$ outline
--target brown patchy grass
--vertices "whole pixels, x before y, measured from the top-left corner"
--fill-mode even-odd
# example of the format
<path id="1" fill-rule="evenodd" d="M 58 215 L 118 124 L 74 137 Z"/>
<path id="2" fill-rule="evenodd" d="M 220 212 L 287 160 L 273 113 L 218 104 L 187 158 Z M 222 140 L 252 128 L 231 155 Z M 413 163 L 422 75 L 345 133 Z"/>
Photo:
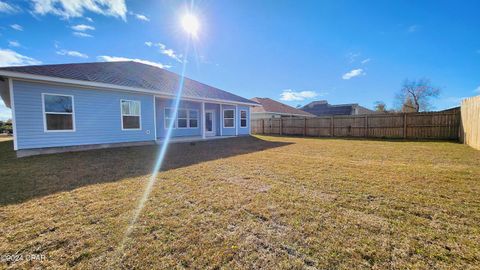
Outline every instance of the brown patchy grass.
<path id="1" fill-rule="evenodd" d="M 354 268 L 395 269 L 417 268 L 424 269 L 475 269 L 480 264 L 480 152 L 453 142 L 418 142 L 271 137 L 261 136 L 171 146 L 165 166 L 139 219 L 122 252 L 118 252 L 118 247 L 149 175 L 157 148 L 149 146 L 70 153 L 14 159 L 10 141 L 0 143 L 0 254 L 44 254 L 47 260 L 0 263 L 0 267 L 21 268 L 40 267 L 92 269 L 98 268 L 151 269 L 191 268 L 202 269 L 318 269 L 350 269 Z"/>

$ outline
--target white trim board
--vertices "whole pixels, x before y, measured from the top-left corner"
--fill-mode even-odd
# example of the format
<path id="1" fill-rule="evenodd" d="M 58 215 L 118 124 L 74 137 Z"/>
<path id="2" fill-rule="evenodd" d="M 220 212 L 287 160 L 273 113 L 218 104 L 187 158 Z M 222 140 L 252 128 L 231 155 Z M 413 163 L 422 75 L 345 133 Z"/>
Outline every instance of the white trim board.
<path id="1" fill-rule="evenodd" d="M 74 97 L 75 96 L 66 94 L 50 93 L 42 92 L 41 95 L 43 119 L 44 132 L 47 133 L 69 132 L 76 132 L 75 108 L 74 101 Z M 72 113 L 64 113 L 46 112 L 45 109 L 45 95 L 71 97 L 72 101 Z M 47 128 L 46 113 L 51 114 L 72 115 L 72 129 L 60 130 L 48 130 Z"/>
<path id="2" fill-rule="evenodd" d="M 8 78 L 8 83 L 10 99 L 10 105 L 12 116 L 12 126 L 13 132 L 14 146 L 14 150 L 18 150 L 18 141 L 16 123 L 15 110 L 14 99 L 13 82 L 11 78 Z"/>
<path id="3" fill-rule="evenodd" d="M 142 119 L 141 106 L 141 102 L 142 101 L 138 100 L 120 99 L 120 111 L 121 129 L 123 131 L 137 131 L 142 130 Z M 134 102 L 138 102 L 139 106 L 139 115 L 124 115 L 123 112 L 122 101 Z M 123 125 L 123 116 L 138 116 L 139 118 L 139 128 L 129 128 L 125 129 Z"/>
<path id="4" fill-rule="evenodd" d="M 223 128 L 227 129 L 236 128 L 236 117 L 235 113 L 236 115 L 235 109 L 231 109 L 230 108 L 226 109 L 223 109 L 222 114 L 222 124 Z M 223 117 L 226 115 L 224 115 L 225 111 L 229 111 L 229 110 L 233 111 L 233 116 L 233 120 L 234 126 L 230 127 L 226 127 L 225 125 L 225 121 L 223 120 L 228 119 L 232 119 L 232 118 L 227 118 Z"/>

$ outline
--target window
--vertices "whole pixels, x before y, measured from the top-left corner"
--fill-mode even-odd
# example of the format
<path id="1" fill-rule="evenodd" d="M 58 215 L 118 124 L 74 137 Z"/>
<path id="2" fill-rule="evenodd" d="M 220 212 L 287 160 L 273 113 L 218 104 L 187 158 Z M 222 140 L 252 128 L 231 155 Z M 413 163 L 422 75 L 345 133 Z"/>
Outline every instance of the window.
<path id="1" fill-rule="evenodd" d="M 241 110 L 240 113 L 240 127 L 247 127 L 247 111 L 245 110 Z"/>
<path id="2" fill-rule="evenodd" d="M 171 122 L 173 122 L 173 128 L 177 127 L 173 117 L 173 110 L 169 108 L 165 108 L 164 113 L 165 111 L 164 117 L 165 121 L 164 122 L 164 128 L 167 129 L 169 128 Z"/>
<path id="3" fill-rule="evenodd" d="M 44 115 L 44 131 L 75 131 L 74 118 L 74 111 L 73 96 L 68 95 L 46 94 L 42 94 Z"/>
<path id="4" fill-rule="evenodd" d="M 197 110 L 189 110 L 189 127 L 192 128 L 197 128 L 198 126 L 198 120 L 199 114 Z"/>
<path id="5" fill-rule="evenodd" d="M 224 128 L 231 128 L 235 127 L 234 121 L 235 123 L 235 117 L 234 110 L 232 109 L 227 109 L 223 111 L 223 114 Z"/>
<path id="6" fill-rule="evenodd" d="M 122 130 L 137 130 L 141 129 L 141 124 L 140 113 L 141 111 L 140 106 L 140 102 L 138 101 L 126 100 L 121 100 L 122 125 Z"/>
<path id="7" fill-rule="evenodd" d="M 177 127 L 180 128 L 187 128 L 188 126 L 188 111 L 184 109 L 179 109 L 177 115 Z"/>
<path id="8" fill-rule="evenodd" d="M 173 121 L 173 128 L 198 128 L 199 119 L 199 115 L 198 110 L 178 109 L 177 113 L 176 122 L 173 117 L 174 109 L 168 108 L 166 108 L 164 117 L 165 119 L 164 124 L 164 128 L 167 129 L 169 128 L 169 124 Z"/>

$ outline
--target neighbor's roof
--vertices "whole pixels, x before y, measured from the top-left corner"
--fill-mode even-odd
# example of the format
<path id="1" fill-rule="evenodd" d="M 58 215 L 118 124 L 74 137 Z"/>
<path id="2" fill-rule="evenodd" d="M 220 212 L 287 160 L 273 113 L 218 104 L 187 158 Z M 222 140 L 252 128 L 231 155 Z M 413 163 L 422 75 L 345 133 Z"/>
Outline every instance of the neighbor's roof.
<path id="1" fill-rule="evenodd" d="M 263 106 L 252 108 L 252 113 L 274 113 L 294 115 L 313 117 L 316 116 L 309 113 L 292 107 L 276 101 L 269 98 L 262 98 L 257 97 L 250 99 L 253 101 L 258 103 L 262 105 Z"/>
<path id="2" fill-rule="evenodd" d="M 301 110 L 311 113 L 317 116 L 343 115 L 351 115 L 353 112 L 355 107 L 361 108 L 363 112 L 372 112 L 372 111 L 357 104 L 356 103 L 352 104 L 344 104 L 334 105 L 328 104 L 327 100 L 321 100 L 319 101 L 314 101 L 302 107 Z"/>
<path id="3" fill-rule="evenodd" d="M 139 88 L 149 90 L 158 91 L 159 94 L 176 95 L 178 88 L 181 76 L 161 68 L 132 61 L 125 61 L 121 62 L 104 62 L 82 63 L 63 64 L 28 66 L 8 67 L 0 68 L 0 75 L 4 71 L 14 72 L 67 79 L 109 84 L 124 87 Z M 256 104 L 247 99 L 188 78 L 185 78 L 182 96 L 196 98 L 215 99 L 236 102 Z"/>

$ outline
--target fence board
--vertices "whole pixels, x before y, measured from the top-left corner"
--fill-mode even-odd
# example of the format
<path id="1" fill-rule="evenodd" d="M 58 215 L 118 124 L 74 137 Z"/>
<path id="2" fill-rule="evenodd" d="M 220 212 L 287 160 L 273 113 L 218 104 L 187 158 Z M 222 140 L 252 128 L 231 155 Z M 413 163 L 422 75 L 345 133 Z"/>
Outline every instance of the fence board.
<path id="1" fill-rule="evenodd" d="M 480 149 L 480 95 L 475 97 L 469 98 L 462 101 L 461 108 L 461 135 L 460 137 L 461 141 L 467 144 L 476 149 Z"/>
<path id="2" fill-rule="evenodd" d="M 460 113 L 456 111 L 454 112 L 409 113 L 363 115 L 305 118 L 284 118 L 262 119 L 252 120 L 252 133 L 257 134 L 269 134 L 302 136 L 325 137 L 362 137 L 385 138 L 429 139 L 449 139 L 454 140 L 458 139 L 458 134 L 460 122 Z"/>

